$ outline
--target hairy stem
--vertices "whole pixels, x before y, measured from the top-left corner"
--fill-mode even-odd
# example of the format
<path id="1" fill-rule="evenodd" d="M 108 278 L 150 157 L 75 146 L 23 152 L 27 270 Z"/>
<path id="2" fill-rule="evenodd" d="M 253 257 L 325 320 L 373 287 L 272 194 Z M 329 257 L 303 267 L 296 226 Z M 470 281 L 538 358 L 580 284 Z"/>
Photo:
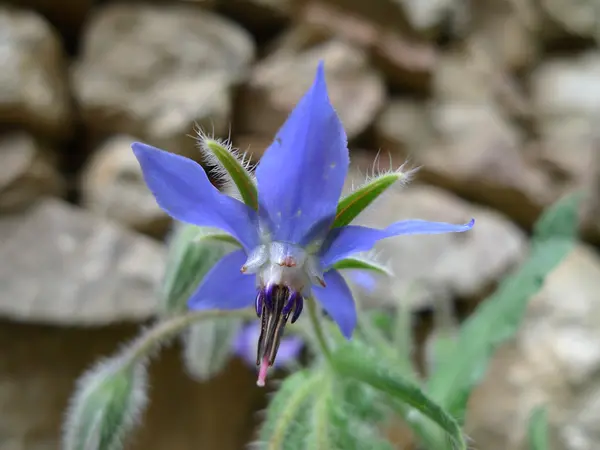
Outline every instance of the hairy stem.
<path id="1" fill-rule="evenodd" d="M 255 317 L 255 314 L 246 310 L 207 310 L 203 311 L 193 311 L 180 315 L 175 316 L 158 322 L 135 339 L 129 347 L 126 353 L 129 364 L 134 364 L 164 343 L 166 341 L 176 336 L 190 326 L 200 321 L 215 318 L 228 316 Z"/>
<path id="2" fill-rule="evenodd" d="M 320 348 L 327 360 L 331 363 L 331 351 L 327 342 L 320 319 L 318 316 L 316 302 L 313 298 L 309 298 L 307 303 L 308 303 L 309 318 L 310 318 Z"/>

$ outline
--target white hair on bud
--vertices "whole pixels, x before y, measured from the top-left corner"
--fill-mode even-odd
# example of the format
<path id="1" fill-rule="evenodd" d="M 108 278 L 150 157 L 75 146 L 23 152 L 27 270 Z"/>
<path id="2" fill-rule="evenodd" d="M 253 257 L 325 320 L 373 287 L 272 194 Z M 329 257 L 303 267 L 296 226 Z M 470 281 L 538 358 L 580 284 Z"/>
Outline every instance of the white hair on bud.
<path id="1" fill-rule="evenodd" d="M 368 251 L 356 253 L 351 255 L 350 258 L 358 260 L 363 261 L 377 267 L 381 271 L 386 273 L 389 276 L 394 276 L 394 272 L 390 265 L 391 257 L 389 256 L 384 258 L 384 252 L 375 248 Z"/>
<path id="2" fill-rule="evenodd" d="M 202 155 L 204 163 L 208 166 L 211 174 L 218 182 L 222 186 L 222 190 L 227 194 L 239 200 L 242 200 L 240 193 L 227 170 L 224 168 L 219 160 L 209 148 L 208 143 L 212 141 L 226 149 L 242 166 L 246 170 L 252 174 L 256 165 L 252 163 L 249 154 L 234 147 L 231 140 L 231 126 L 227 139 L 216 138 L 214 130 L 209 134 L 196 123 L 194 129 L 196 134 L 195 138 Z"/>
<path id="3" fill-rule="evenodd" d="M 148 384 L 147 363 L 143 360 L 131 367 L 131 389 L 125 403 L 121 423 L 115 426 L 114 434 L 107 446 L 100 449 L 100 436 L 103 432 L 102 426 L 109 422 L 105 419 L 108 403 L 115 400 L 110 399 L 93 412 L 92 417 L 86 417 L 86 402 L 97 393 L 98 389 L 113 376 L 119 375 L 119 371 L 126 370 L 125 365 L 129 362 L 121 353 L 116 356 L 98 361 L 79 378 L 76 384 L 75 392 L 71 399 L 67 410 L 63 428 L 63 450 L 77 450 L 83 448 L 87 450 L 121 450 L 124 446 L 124 440 L 129 432 L 139 424 L 143 412 L 148 402 L 147 392 Z M 81 434 L 86 430 L 90 432 L 87 436 Z"/>

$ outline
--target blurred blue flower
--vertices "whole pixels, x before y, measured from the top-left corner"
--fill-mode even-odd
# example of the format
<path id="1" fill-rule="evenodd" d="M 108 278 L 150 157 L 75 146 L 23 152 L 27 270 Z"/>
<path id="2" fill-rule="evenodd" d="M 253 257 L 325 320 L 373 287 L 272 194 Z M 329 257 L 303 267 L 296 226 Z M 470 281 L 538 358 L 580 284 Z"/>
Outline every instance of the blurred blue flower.
<path id="1" fill-rule="evenodd" d="M 233 343 L 233 347 L 234 353 L 251 366 L 256 365 L 256 357 L 258 349 L 258 341 L 260 336 L 261 330 L 258 322 L 253 322 L 243 326 L 238 333 Z M 283 337 L 280 342 L 276 360 L 273 365 L 275 367 L 281 367 L 294 360 L 298 357 L 304 345 L 304 343 L 300 336 L 292 335 Z"/>
<path id="2" fill-rule="evenodd" d="M 136 142 L 132 148 L 142 168 L 145 180 L 161 208 L 177 220 L 197 225 L 220 228 L 235 238 L 242 248 L 227 255 L 211 269 L 189 301 L 190 309 L 234 309 L 248 307 L 254 299 L 257 314 L 261 319 L 258 358 L 261 368 L 260 379 L 274 362 L 284 327 L 290 317 L 293 324 L 303 309 L 303 300 L 314 295 L 328 314 L 338 325 L 344 336 L 350 338 L 357 323 L 356 310 L 350 289 L 338 271 L 331 268 L 335 263 L 353 254 L 370 250 L 378 240 L 400 235 L 463 232 L 472 228 L 474 221 L 460 225 L 419 220 L 399 221 L 382 230 L 352 225 L 332 229 L 349 164 L 349 154 L 345 131 L 328 97 L 323 63 L 320 62 L 312 85 L 292 112 L 265 153 L 255 171 L 258 193 L 258 211 L 218 191 L 210 182 L 203 168 L 192 160 Z"/>

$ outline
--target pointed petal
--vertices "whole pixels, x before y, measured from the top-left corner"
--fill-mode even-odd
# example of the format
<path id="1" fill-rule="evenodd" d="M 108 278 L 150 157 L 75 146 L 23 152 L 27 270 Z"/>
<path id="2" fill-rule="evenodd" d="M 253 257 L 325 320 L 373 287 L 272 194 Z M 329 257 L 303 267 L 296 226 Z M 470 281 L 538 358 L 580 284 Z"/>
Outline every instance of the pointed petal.
<path id="1" fill-rule="evenodd" d="M 204 279 L 191 297 L 188 303 L 189 308 L 193 310 L 220 309 L 240 309 L 248 307 L 254 302 L 256 295 L 256 286 L 255 276 L 242 274 L 240 269 L 246 260 L 246 253 L 242 250 L 237 250 L 227 255 L 218 262 L 206 275 Z"/>
<path id="2" fill-rule="evenodd" d="M 172 217 L 180 221 L 200 226 L 216 227 L 231 234 L 247 249 L 253 248 L 258 242 L 255 212 L 239 201 L 219 192 L 210 182 L 203 168 L 195 162 L 187 158 L 140 143 L 133 143 L 132 148 L 142 169 L 145 182 L 154 195 L 159 206 Z"/>
<path id="3" fill-rule="evenodd" d="M 321 256 L 321 260 L 323 267 L 327 268 L 346 257 L 354 253 L 370 250 L 374 246 L 377 241 L 394 236 L 405 235 L 428 234 L 437 234 L 457 232 L 464 232 L 470 230 L 474 224 L 474 218 L 469 223 L 460 225 L 438 222 L 431 222 L 423 220 L 409 220 L 397 222 L 382 230 L 359 226 L 348 226 L 333 230 L 328 238 L 328 242 L 324 246 Z"/>
<path id="4" fill-rule="evenodd" d="M 262 158 L 256 171 L 258 186 L 261 217 L 266 220 L 272 234 L 272 239 L 286 241 L 302 245 L 310 234 L 310 239 L 320 237 L 328 230 L 335 216 L 337 205 L 348 169 L 349 159 L 346 134 L 340 121 L 328 98 L 323 63 L 320 61 L 313 84 L 309 90 L 299 102 L 277 134 L 275 139 Z"/>
<path id="5" fill-rule="evenodd" d="M 357 324 L 357 312 L 351 292 L 343 277 L 336 270 L 330 270 L 324 275 L 326 287 L 313 286 L 313 291 L 317 299 L 326 311 L 338 325 L 343 335 L 349 340 Z"/>

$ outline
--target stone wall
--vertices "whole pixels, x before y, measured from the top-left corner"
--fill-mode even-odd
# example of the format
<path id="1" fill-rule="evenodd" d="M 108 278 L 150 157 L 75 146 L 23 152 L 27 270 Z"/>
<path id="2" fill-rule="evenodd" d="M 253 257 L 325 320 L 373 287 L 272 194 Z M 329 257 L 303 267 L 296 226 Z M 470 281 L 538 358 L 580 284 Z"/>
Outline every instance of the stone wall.
<path id="1" fill-rule="evenodd" d="M 197 127 L 231 140 L 257 162 L 279 125 L 311 81 L 317 59 L 324 59 L 331 98 L 349 134 L 352 164 L 348 187 L 373 171 L 397 167 L 407 159 L 422 167 L 413 186 L 389 193 L 359 221 L 380 226 L 407 217 L 460 222 L 475 216 L 479 224 L 468 234 L 396 239 L 379 248 L 399 275 L 390 285 L 380 287 L 371 300 L 385 304 L 394 301 L 416 279 L 424 289 L 408 300 L 417 315 L 439 302 L 451 302 L 458 310 L 471 311 L 527 253 L 530 228 L 543 209 L 564 194 L 580 189 L 587 193 L 581 216 L 582 243 L 552 276 L 532 303 L 521 334 L 498 353 L 487 379 L 473 398 L 467 430 L 481 450 L 515 450 L 523 448 L 524 418 L 536 403 L 549 402 L 556 449 L 584 450 L 600 448 L 597 429 L 600 357 L 598 342 L 600 295 L 600 150 L 597 127 L 600 116 L 600 2 L 596 0 L 194 0 L 181 1 L 11 0 L 0 5 L 0 297 L 0 405 L 0 447 L 10 450 L 59 449 L 60 419 L 76 378 L 95 358 L 111 352 L 153 314 L 155 289 L 162 276 L 165 254 L 163 239 L 170 223 L 143 183 L 130 143 L 139 140 L 198 159 L 193 135 Z M 203 386 L 185 379 L 175 348 L 155 363 L 149 414 L 131 449 L 241 449 L 248 440 L 265 396 L 253 387 L 253 373 L 236 360 L 221 377 Z"/>

